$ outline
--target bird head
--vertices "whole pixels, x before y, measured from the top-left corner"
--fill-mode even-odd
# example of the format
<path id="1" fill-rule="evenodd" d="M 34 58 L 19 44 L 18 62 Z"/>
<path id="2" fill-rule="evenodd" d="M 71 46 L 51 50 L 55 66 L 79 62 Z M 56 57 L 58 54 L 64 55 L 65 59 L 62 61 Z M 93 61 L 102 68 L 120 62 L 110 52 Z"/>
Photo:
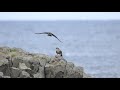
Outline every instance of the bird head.
<path id="1" fill-rule="evenodd" d="M 59 49 L 57 46 L 56 49 Z"/>

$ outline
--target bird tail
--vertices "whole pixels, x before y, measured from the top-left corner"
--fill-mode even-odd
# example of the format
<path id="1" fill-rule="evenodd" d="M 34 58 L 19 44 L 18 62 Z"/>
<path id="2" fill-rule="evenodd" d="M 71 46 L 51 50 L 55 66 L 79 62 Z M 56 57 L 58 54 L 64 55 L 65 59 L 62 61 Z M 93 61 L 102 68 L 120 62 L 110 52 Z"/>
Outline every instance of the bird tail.
<path id="1" fill-rule="evenodd" d="M 61 56 L 64 56 L 62 54 L 61 52 Z"/>

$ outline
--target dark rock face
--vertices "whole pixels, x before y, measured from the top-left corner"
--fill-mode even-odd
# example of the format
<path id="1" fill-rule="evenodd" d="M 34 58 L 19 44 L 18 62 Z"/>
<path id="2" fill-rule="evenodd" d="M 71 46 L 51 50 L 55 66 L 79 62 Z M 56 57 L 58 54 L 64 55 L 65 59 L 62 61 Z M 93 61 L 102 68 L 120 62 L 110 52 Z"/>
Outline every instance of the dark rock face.
<path id="1" fill-rule="evenodd" d="M 13 48 L 12 49 L 8 47 L 0 47 L 0 78 L 90 78 L 84 71 L 82 67 L 77 67 L 72 63 L 71 62 L 67 62 L 63 57 L 55 55 L 55 57 L 51 57 L 46 55 L 40 54 L 29 54 L 29 53 L 22 50 L 21 49 Z"/>

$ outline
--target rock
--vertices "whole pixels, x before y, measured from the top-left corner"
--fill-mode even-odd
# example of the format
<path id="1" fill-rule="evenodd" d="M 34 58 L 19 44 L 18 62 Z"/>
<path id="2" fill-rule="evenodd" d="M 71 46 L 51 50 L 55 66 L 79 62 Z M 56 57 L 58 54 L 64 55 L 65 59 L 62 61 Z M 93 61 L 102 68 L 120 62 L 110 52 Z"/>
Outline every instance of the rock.
<path id="1" fill-rule="evenodd" d="M 9 76 L 10 74 L 10 72 L 8 64 L 6 64 L 1 66 L 0 67 L 0 72 L 3 72 L 3 74 Z"/>
<path id="2" fill-rule="evenodd" d="M 12 78 L 9 76 L 3 76 L 3 78 Z"/>
<path id="3" fill-rule="evenodd" d="M 37 73 L 39 70 L 40 65 L 38 63 L 34 63 L 33 65 L 32 63 L 34 73 Z"/>
<path id="4" fill-rule="evenodd" d="M 19 69 L 25 70 L 26 69 L 30 69 L 31 71 L 31 69 L 27 67 L 25 63 L 19 63 Z"/>
<path id="5" fill-rule="evenodd" d="M 66 65 L 66 62 L 61 60 L 61 61 L 51 64 L 47 64 L 45 67 L 45 72 L 46 78 L 63 78 L 66 72 L 66 67 L 65 69 Z"/>
<path id="6" fill-rule="evenodd" d="M 63 59 L 65 58 L 59 55 L 55 55 L 55 57 L 50 56 L 43 54 L 36 54 L 30 53 L 18 48 L 0 47 L 0 78 L 89 78 L 90 76 L 84 72 L 84 71 L 83 67 L 77 67 L 71 62 L 67 62 L 67 60 Z"/>
<path id="7" fill-rule="evenodd" d="M 2 71 L 1 73 L 0 71 L 0 78 L 10 78 L 10 76 L 4 76 Z"/>
<path id="8" fill-rule="evenodd" d="M 61 60 L 67 61 L 63 58 L 63 57 L 59 55 L 54 55 L 56 56 L 52 58 L 49 63 L 58 62 Z"/>
<path id="9" fill-rule="evenodd" d="M 27 61 L 24 60 L 23 63 L 25 63 L 25 64 L 29 69 L 31 66 L 31 64 Z"/>
<path id="10" fill-rule="evenodd" d="M 45 67 L 45 77 L 48 78 L 54 78 L 55 77 L 54 72 L 53 70 L 52 72 L 52 70 L 54 66 L 49 64 L 48 63 Z"/>
<path id="11" fill-rule="evenodd" d="M 74 78 L 83 78 L 83 74 L 84 70 L 83 72 L 83 67 L 75 67 L 73 68 L 74 74 Z"/>
<path id="12" fill-rule="evenodd" d="M 24 70 L 28 73 L 29 73 L 30 77 L 33 78 L 34 78 L 34 73 L 35 75 L 34 71 L 28 69 Z"/>
<path id="13" fill-rule="evenodd" d="M 20 68 L 19 67 L 19 63 L 22 63 L 23 61 L 22 57 L 17 57 L 12 59 L 13 66 L 12 67 Z"/>
<path id="14" fill-rule="evenodd" d="M 22 71 L 19 78 L 30 78 L 30 74 L 25 71 Z"/>
<path id="15" fill-rule="evenodd" d="M 67 77 L 71 78 L 74 77 L 71 75 L 75 72 L 73 72 L 74 64 L 70 62 L 68 62 L 66 66 L 66 73 L 67 73 L 65 77 L 65 78 L 69 78 Z"/>
<path id="16" fill-rule="evenodd" d="M 75 65 L 71 62 L 67 62 L 66 66 L 66 70 L 73 69 Z"/>
<path id="17" fill-rule="evenodd" d="M 3 72 L 0 72 L 0 78 L 3 78 Z"/>
<path id="18" fill-rule="evenodd" d="M 10 48 L 8 47 L 0 47 L 0 52 L 5 53 L 3 54 L 8 54 L 10 50 Z"/>
<path id="19" fill-rule="evenodd" d="M 7 59 L 4 59 L 0 60 L 0 66 L 5 65 L 6 65 L 8 64 L 8 60 Z"/>
<path id="20" fill-rule="evenodd" d="M 75 67 L 73 63 L 68 62 L 68 63 L 64 60 L 59 60 L 61 61 L 58 60 L 56 61 L 55 61 L 51 63 L 46 65 L 45 68 L 45 72 L 46 78 L 83 78 L 83 72 L 84 72 L 82 67 Z"/>
<path id="21" fill-rule="evenodd" d="M 10 77 L 11 75 L 11 78 L 16 78 L 20 76 L 21 72 L 22 71 L 18 68 L 12 67 L 10 69 L 11 73 Z"/>
<path id="22" fill-rule="evenodd" d="M 3 72 L 7 66 L 8 64 L 8 60 L 7 59 L 4 59 L 0 60 L 0 72 Z"/>
<path id="23" fill-rule="evenodd" d="M 44 67 L 39 67 L 39 69 L 37 73 L 35 75 L 34 73 L 34 78 L 45 78 L 45 76 Z"/>

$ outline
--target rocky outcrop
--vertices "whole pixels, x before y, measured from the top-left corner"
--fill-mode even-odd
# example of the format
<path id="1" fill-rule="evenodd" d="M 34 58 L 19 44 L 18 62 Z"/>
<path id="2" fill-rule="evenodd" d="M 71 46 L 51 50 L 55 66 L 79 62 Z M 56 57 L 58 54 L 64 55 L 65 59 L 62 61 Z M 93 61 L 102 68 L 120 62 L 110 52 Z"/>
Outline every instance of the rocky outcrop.
<path id="1" fill-rule="evenodd" d="M 67 62 L 63 57 L 56 55 L 55 57 L 51 57 L 47 55 L 41 54 L 34 54 L 26 52 L 21 49 L 15 48 L 4 47 L 0 47 L 0 78 L 90 78 L 90 76 L 85 73 L 83 67 L 77 67 L 71 62 Z"/>

